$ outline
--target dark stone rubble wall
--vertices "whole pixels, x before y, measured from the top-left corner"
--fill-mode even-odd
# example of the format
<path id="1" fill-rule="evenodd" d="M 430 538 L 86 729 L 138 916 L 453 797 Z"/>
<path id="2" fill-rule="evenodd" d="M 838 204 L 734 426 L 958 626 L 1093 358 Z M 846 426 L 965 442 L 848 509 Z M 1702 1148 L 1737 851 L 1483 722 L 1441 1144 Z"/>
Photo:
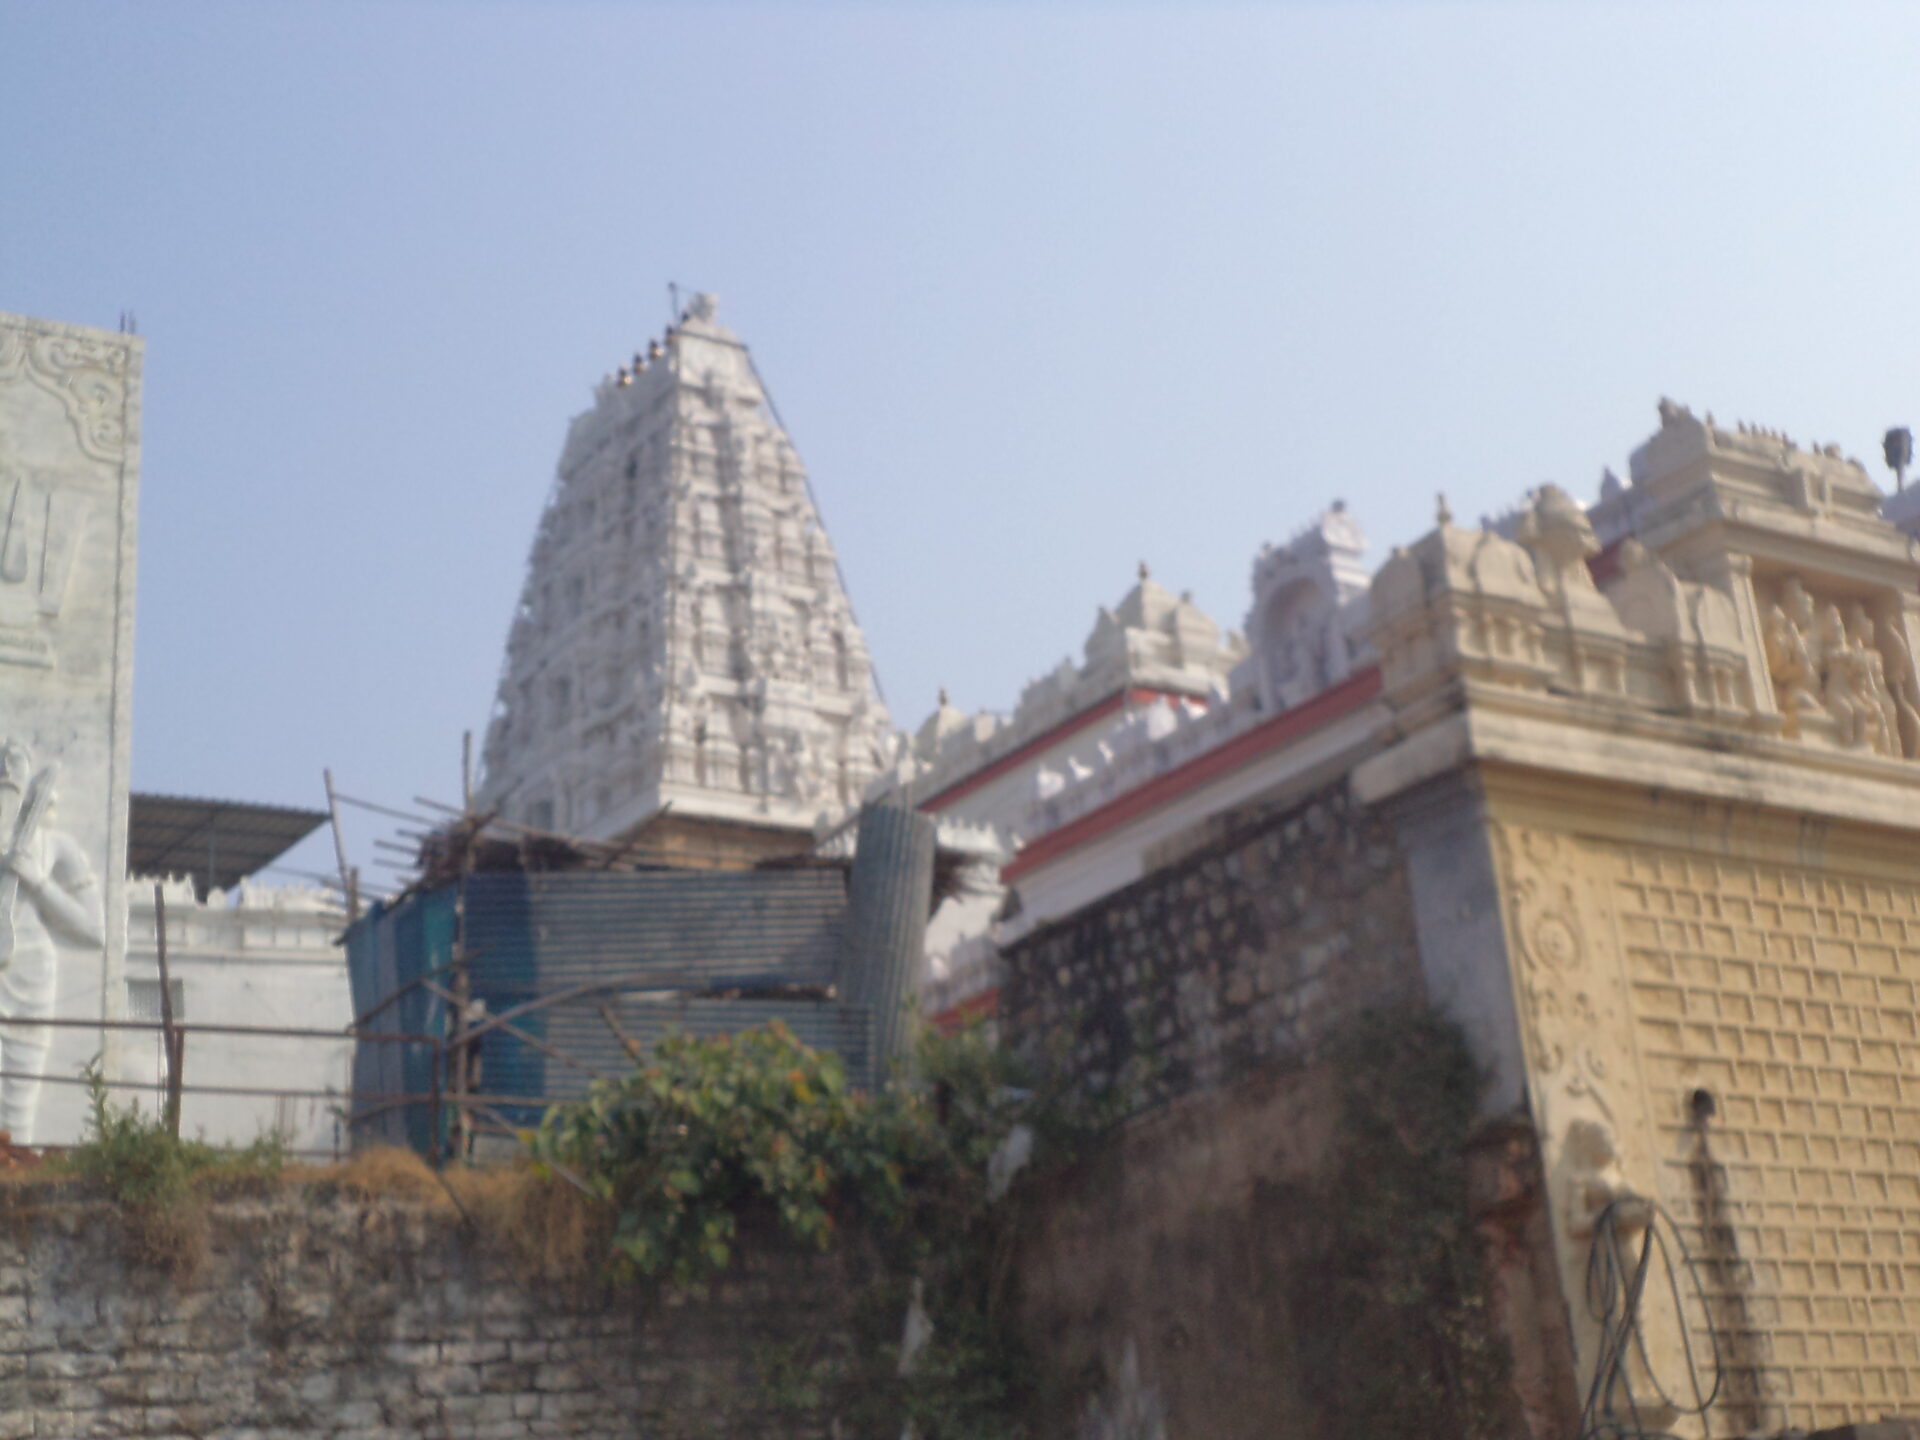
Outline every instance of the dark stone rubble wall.
<path id="1" fill-rule="evenodd" d="M 1144 1106 L 1230 1083 L 1260 1065 L 1305 1062 L 1334 1023 L 1368 1005 L 1419 1000 L 1421 988 L 1412 899 L 1399 849 L 1384 818 L 1357 811 L 1340 784 L 1285 812 L 1239 816 L 1230 835 L 1076 914 L 1026 937 L 1006 952 L 1000 1005 L 1004 1032 L 1013 1044 L 1056 1053 L 1093 1085 L 1129 1076 Z"/>

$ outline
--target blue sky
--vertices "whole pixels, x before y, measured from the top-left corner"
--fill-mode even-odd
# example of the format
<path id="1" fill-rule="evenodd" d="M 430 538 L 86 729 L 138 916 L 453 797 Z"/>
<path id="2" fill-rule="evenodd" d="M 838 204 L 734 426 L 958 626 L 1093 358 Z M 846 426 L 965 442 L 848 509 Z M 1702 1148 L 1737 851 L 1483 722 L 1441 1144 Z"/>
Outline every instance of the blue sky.
<path id="1" fill-rule="evenodd" d="M 667 282 L 718 292 L 722 316 L 747 339 L 807 462 L 897 721 L 917 724 L 944 683 L 961 706 L 1001 708 L 1081 640 L 1142 559 L 1230 626 L 1241 623 L 1252 553 L 1343 496 L 1382 554 L 1429 526 L 1436 490 L 1473 517 L 1550 478 L 1584 495 L 1650 431 L 1661 394 L 1876 459 L 1881 431 L 1920 418 L 1912 359 L 1920 273 L 1920 7 L 1901 5 L 1280 4 L 875 6 L 435 3 L 110 4 L 0 0 L 0 308 L 108 327 L 130 306 L 148 343 L 133 776 L 139 788 L 315 804 L 323 765 L 348 789 L 390 801 L 457 792 L 460 731 L 483 726 L 526 552 L 566 425 L 598 378 L 667 320 Z"/>

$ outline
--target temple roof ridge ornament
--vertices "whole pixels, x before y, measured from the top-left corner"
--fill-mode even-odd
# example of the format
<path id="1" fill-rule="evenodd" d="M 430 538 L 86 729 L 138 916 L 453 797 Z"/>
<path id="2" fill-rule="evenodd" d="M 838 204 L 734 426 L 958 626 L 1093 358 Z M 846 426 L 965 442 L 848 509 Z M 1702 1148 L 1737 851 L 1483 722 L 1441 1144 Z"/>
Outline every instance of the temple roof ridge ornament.
<path id="1" fill-rule="evenodd" d="M 1369 573 L 1362 558 L 1367 544 L 1363 531 L 1342 500 L 1336 500 L 1282 546 L 1265 545 L 1255 558 L 1251 579 L 1252 599 L 1246 622 L 1249 657 L 1233 677 L 1236 696 L 1245 695 L 1254 708 L 1270 713 L 1288 709 L 1343 679 L 1368 658 L 1363 634 Z"/>

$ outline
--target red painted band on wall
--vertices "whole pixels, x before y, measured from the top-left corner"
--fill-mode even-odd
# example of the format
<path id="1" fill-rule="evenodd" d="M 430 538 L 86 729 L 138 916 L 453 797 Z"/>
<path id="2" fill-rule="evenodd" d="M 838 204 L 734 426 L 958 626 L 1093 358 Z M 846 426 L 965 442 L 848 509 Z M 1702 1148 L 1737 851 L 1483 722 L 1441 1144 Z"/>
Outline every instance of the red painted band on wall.
<path id="1" fill-rule="evenodd" d="M 1000 870 L 1002 881 L 1008 883 L 1123 824 L 1360 708 L 1379 694 L 1382 682 L 1378 666 L 1370 666 L 1305 702 L 1278 715 L 1031 842 Z"/>
<path id="2" fill-rule="evenodd" d="M 1117 692 L 1063 721 L 978 771 L 947 787 L 918 805 L 924 811 L 934 811 L 978 789 L 1018 766 L 1037 752 L 1044 751 L 1074 733 L 1130 704 L 1149 704 L 1160 697 L 1206 705 L 1205 698 L 1180 692 L 1141 687 L 1135 687 Z"/>
<path id="3" fill-rule="evenodd" d="M 941 1035 L 952 1035 L 976 1020 L 989 1020 L 998 1015 L 1000 990 L 997 986 L 971 996 L 929 1017 L 929 1022 Z"/>

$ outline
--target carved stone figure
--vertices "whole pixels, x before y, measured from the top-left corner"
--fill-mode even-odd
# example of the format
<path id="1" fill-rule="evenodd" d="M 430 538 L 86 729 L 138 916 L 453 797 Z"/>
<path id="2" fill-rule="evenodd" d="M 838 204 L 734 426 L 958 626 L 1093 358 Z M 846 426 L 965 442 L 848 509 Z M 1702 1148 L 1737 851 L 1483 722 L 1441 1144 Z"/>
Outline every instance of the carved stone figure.
<path id="1" fill-rule="evenodd" d="M 819 799 L 822 788 L 822 778 L 811 748 L 805 736 L 797 731 L 788 733 L 781 748 L 782 782 L 776 790 L 804 804 L 812 804 Z"/>
<path id="2" fill-rule="evenodd" d="M 1774 684 L 1779 708 L 1785 719 L 1785 733 L 1791 738 L 1799 735 L 1802 718 L 1820 712 L 1819 669 L 1812 639 L 1812 604 L 1797 578 L 1791 577 L 1783 584 L 1781 601 L 1769 607 L 1763 622 L 1763 637 L 1769 673 Z"/>
<path id="3" fill-rule="evenodd" d="M 1861 749 L 1893 758 L 1920 757 L 1920 675 L 1898 622 L 1875 622 L 1864 602 L 1815 602 L 1796 575 L 1782 581 L 1777 602 L 1767 607 L 1761 621 L 1765 656 L 1789 739 L 1803 736 L 1809 716 L 1818 718 L 1814 733 L 1844 748 Z"/>
<path id="4" fill-rule="evenodd" d="M 1562 1219 L 1567 1235 L 1583 1241 L 1591 1237 L 1604 1210 L 1631 1192 L 1620 1166 L 1616 1139 L 1611 1127 L 1601 1120 L 1579 1116 L 1570 1122 L 1560 1148 L 1565 1175 Z"/>
<path id="5" fill-rule="evenodd" d="M 55 826 L 57 766 L 35 770 L 31 750 L 15 739 L 0 745 L 0 831 L 6 838 L 0 857 L 0 1123 L 19 1144 L 31 1144 L 51 1029 L 31 1022 L 51 1017 L 54 1006 L 59 941 L 95 949 L 105 944 L 103 908 L 96 877 L 80 844 Z"/>
<path id="6" fill-rule="evenodd" d="M 1850 648 L 1842 617 L 1837 604 L 1827 603 L 1819 609 L 1817 634 L 1822 660 L 1823 700 L 1836 728 L 1837 739 L 1842 746 L 1856 747 L 1868 744 L 1871 737 L 1871 705 L 1865 701 L 1860 664 Z"/>
<path id="7" fill-rule="evenodd" d="M 1891 665 L 1889 686 L 1895 709 L 1903 753 L 1910 758 L 1920 758 L 1920 673 L 1916 673 L 1915 661 L 1902 629 L 1896 621 L 1882 620 L 1877 628 L 1882 648 Z"/>
<path id="8" fill-rule="evenodd" d="M 1885 659 L 1877 643 L 1875 628 L 1863 604 L 1857 601 L 1848 608 L 1847 623 L 1850 650 L 1856 655 L 1863 702 L 1870 705 L 1873 711 L 1873 747 L 1876 753 L 1897 757 L 1906 753 L 1901 736 L 1898 713 L 1887 678 Z"/>

